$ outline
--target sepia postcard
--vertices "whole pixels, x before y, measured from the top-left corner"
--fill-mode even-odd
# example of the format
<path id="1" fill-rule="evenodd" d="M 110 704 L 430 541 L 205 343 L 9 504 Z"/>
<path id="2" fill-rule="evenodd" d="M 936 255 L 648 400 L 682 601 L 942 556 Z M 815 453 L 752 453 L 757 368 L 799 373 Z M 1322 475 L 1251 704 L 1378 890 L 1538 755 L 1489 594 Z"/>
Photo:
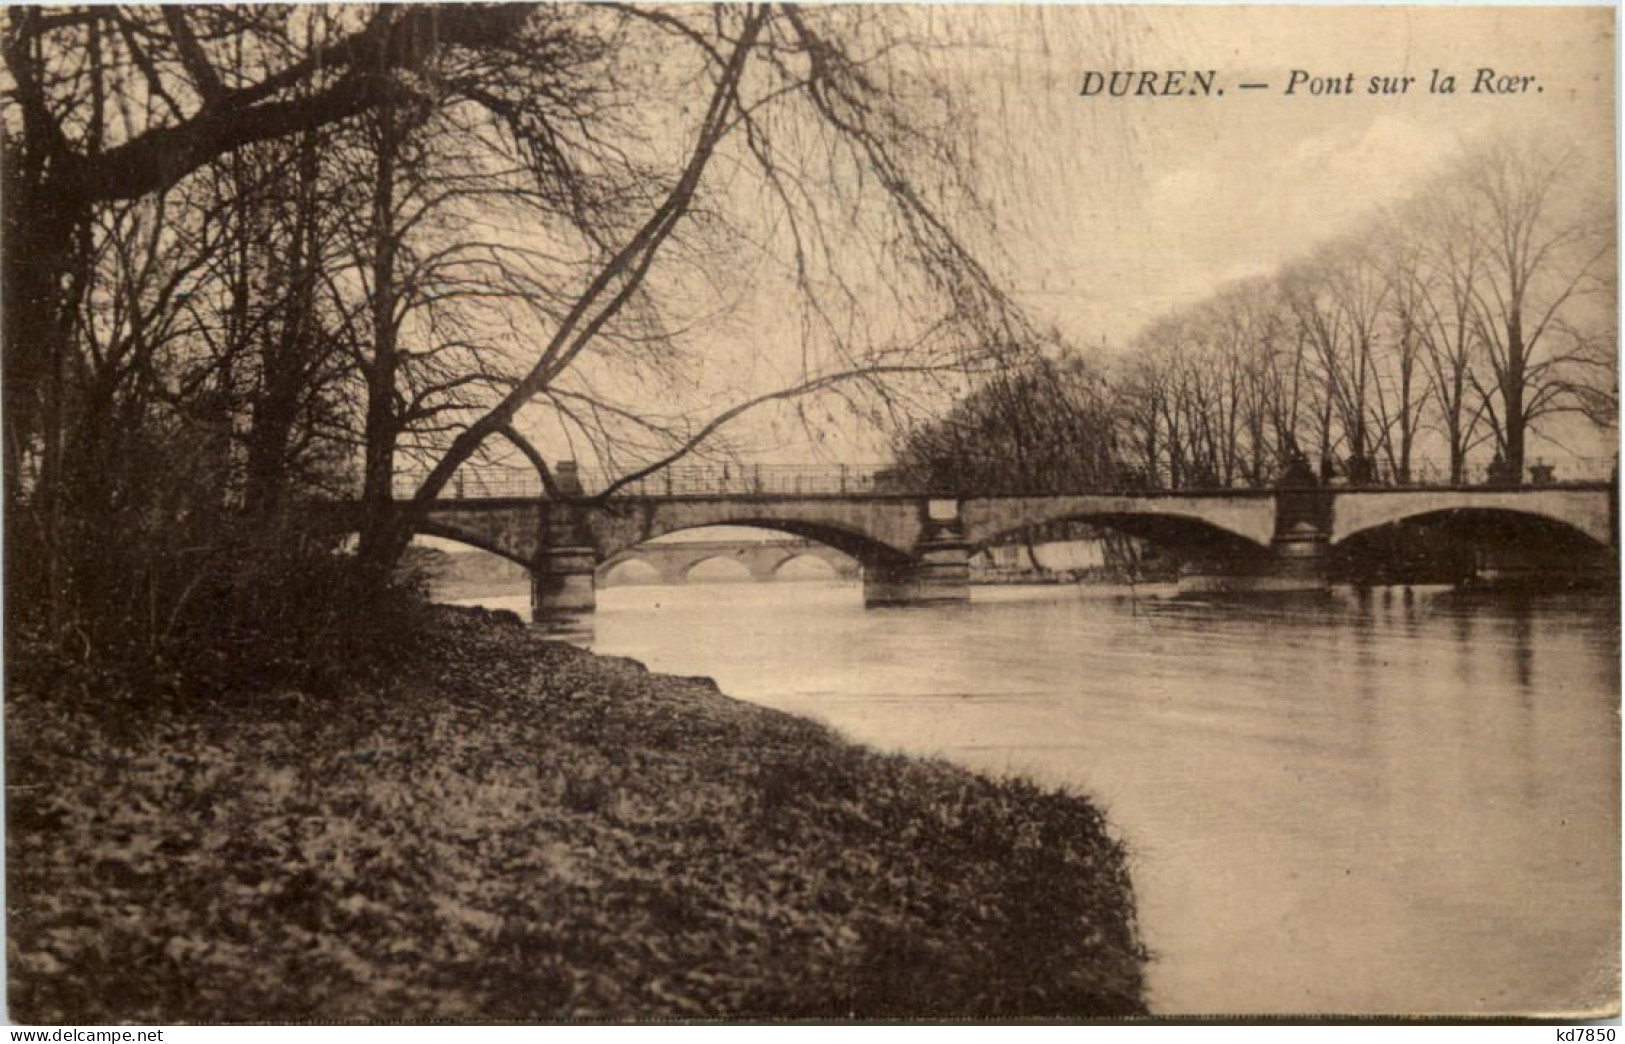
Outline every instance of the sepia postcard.
<path id="1" fill-rule="evenodd" d="M 1616 16 L 1612 7 L 963 4 L 345 4 L 8 6 L 2 20 L 6 1018 L 15 1025 L 103 1026 L 645 1022 L 1617 1020 L 1621 992 L 1621 811 Z"/>

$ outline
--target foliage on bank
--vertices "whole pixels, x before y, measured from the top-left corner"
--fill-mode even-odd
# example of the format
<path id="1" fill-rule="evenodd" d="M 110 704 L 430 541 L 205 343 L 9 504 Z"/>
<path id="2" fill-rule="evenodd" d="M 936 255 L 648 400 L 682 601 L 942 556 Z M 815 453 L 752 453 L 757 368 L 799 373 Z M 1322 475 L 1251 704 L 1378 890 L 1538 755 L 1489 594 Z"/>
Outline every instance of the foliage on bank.
<path id="1" fill-rule="evenodd" d="M 445 610 L 394 678 L 334 701 L 297 690 L 184 702 L 121 719 L 98 679 L 37 661 L 14 673 L 7 705 L 10 1007 L 13 1019 L 35 1022 L 713 1017 L 976 1017 L 1133 1015 L 1143 1012 L 1142 963 L 1124 854 L 1087 800 L 854 746 L 809 722 L 722 697 L 708 681 L 666 677 L 543 639 L 501 614 Z"/>

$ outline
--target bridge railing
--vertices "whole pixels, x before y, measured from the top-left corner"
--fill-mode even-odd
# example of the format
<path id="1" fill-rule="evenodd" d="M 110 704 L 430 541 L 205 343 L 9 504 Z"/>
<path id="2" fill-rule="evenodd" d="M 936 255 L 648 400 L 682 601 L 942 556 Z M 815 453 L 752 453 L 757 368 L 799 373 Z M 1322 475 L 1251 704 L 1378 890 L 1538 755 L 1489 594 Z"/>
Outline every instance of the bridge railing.
<path id="1" fill-rule="evenodd" d="M 1452 482 L 1449 461 L 1429 458 L 1413 461 L 1408 472 L 1403 474 L 1386 462 L 1377 463 L 1370 480 L 1358 483 L 1350 481 L 1345 474 L 1341 484 L 1374 487 L 1416 487 L 1425 488 L 1491 486 L 1539 486 L 1581 482 L 1588 483 L 1612 481 L 1615 477 L 1615 462 L 1613 458 L 1565 457 L 1561 458 L 1534 458 L 1527 462 L 1521 483 L 1503 468 L 1492 462 L 1470 461 L 1462 465 L 1460 482 Z"/>
<path id="2" fill-rule="evenodd" d="M 1255 483 L 1237 479 L 1227 483 L 1208 475 L 1185 476 L 1176 484 L 1165 466 L 1156 476 L 1136 468 L 1122 468 L 1114 479 L 1090 490 L 1013 480 L 1006 489 L 957 489 L 921 481 L 888 465 L 826 465 L 726 464 L 674 466 L 618 488 L 616 496 L 651 498 L 683 498 L 722 496 L 823 496 L 892 494 L 1003 495 L 1098 492 L 1207 491 L 1274 489 L 1280 482 Z M 1416 459 L 1405 474 L 1384 462 L 1362 468 L 1309 466 L 1316 483 L 1331 488 L 1360 489 L 1435 488 L 1561 485 L 1576 482 L 1608 482 L 1617 478 L 1614 458 L 1569 458 L 1530 461 L 1521 484 L 1489 462 L 1473 461 L 1462 469 L 1460 481 L 1453 481 L 1449 462 L 1430 458 Z M 544 495 L 535 471 L 510 467 L 463 468 L 441 493 L 442 499 L 531 498 Z M 616 477 L 590 468 L 576 471 L 561 467 L 556 477 L 562 489 L 592 496 L 610 487 Z M 396 477 L 396 496 L 411 497 L 424 475 L 405 471 Z"/>
<path id="3" fill-rule="evenodd" d="M 809 466 L 759 464 L 677 466 L 632 482 L 618 491 L 621 495 L 647 497 L 732 495 L 820 495 L 871 494 L 877 492 L 877 477 L 884 473 L 884 467 L 865 465 L 831 465 Z M 610 486 L 610 477 L 590 474 L 583 479 L 583 487 L 590 493 Z"/>
<path id="4" fill-rule="evenodd" d="M 783 496 L 870 494 L 881 492 L 915 492 L 896 482 L 887 487 L 888 468 L 878 465 L 822 465 L 727 464 L 721 465 L 677 465 L 621 486 L 614 495 L 632 497 L 678 497 L 770 495 Z M 542 496 L 544 490 L 535 470 L 504 467 L 464 468 L 458 472 L 440 495 L 447 499 Z M 593 496 L 609 488 L 619 477 L 601 471 L 561 469 L 555 477 L 561 489 Z M 398 497 L 411 496 L 426 475 L 409 471 L 396 474 L 395 491 Z"/>

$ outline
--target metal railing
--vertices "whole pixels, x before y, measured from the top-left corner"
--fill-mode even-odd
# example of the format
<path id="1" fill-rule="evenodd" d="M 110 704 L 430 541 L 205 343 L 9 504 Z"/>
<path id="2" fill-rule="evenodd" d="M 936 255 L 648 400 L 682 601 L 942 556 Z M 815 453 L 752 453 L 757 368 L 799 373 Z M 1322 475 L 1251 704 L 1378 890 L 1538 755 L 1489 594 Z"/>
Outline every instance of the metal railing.
<path id="1" fill-rule="evenodd" d="M 899 494 L 961 496 L 1115 492 L 1214 492 L 1276 489 L 1282 484 L 1275 476 L 1263 483 L 1238 477 L 1226 482 L 1209 474 L 1182 472 L 1178 483 L 1165 465 L 1154 476 L 1142 468 L 1122 467 L 1112 480 L 1082 489 L 1071 483 L 1010 476 L 1010 481 L 983 484 L 992 488 L 975 488 L 950 481 L 927 481 L 891 465 L 858 464 L 800 465 L 756 464 L 676 465 L 616 488 L 615 497 L 646 498 L 845 496 Z M 1615 481 L 1618 469 L 1613 458 L 1532 459 L 1519 483 L 1486 462 L 1471 462 L 1462 469 L 1460 481 L 1453 481 L 1448 461 L 1417 459 L 1403 475 L 1384 461 L 1350 475 L 1347 468 L 1323 469 L 1311 464 L 1315 484 L 1336 489 L 1373 489 L 1538 486 Z M 461 469 L 441 492 L 440 499 L 535 498 L 545 495 L 538 475 L 530 469 L 489 466 Z M 586 496 L 602 494 L 617 478 L 601 471 L 560 466 L 554 478 L 565 493 Z M 402 498 L 413 496 L 426 473 L 404 472 L 396 475 L 395 494 Z"/>
<path id="2" fill-rule="evenodd" d="M 1502 466 L 1492 462 L 1468 461 L 1463 464 L 1459 480 L 1453 480 L 1448 460 L 1423 458 L 1412 461 L 1408 471 L 1402 474 L 1386 461 L 1378 462 L 1364 481 L 1351 481 L 1347 476 L 1333 477 L 1331 484 L 1360 488 L 1383 488 L 1396 487 L 1441 488 L 1489 486 L 1532 487 L 1570 483 L 1613 482 L 1616 476 L 1616 460 L 1610 457 L 1573 457 L 1553 458 L 1535 457 L 1526 462 L 1525 471 L 1520 481 Z"/>
<path id="3" fill-rule="evenodd" d="M 883 492 L 913 492 L 909 489 L 884 489 L 888 467 L 877 465 L 820 465 L 731 464 L 725 465 L 681 465 L 667 468 L 619 487 L 614 496 L 652 498 L 761 495 L 768 496 L 850 495 Z M 542 483 L 534 470 L 503 467 L 464 468 L 458 472 L 441 493 L 441 498 L 456 499 L 507 497 L 536 497 L 544 495 Z M 590 496 L 603 493 L 620 477 L 596 470 L 576 470 L 560 467 L 554 477 L 563 492 Z M 396 475 L 395 490 L 397 497 L 411 496 L 426 473 L 404 472 Z"/>

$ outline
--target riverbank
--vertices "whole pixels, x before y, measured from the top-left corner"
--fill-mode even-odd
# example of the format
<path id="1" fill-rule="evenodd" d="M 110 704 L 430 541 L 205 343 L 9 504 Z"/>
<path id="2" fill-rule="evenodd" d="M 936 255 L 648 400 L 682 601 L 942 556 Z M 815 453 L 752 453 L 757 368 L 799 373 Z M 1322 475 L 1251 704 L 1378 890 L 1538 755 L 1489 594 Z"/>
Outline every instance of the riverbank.
<path id="1" fill-rule="evenodd" d="M 105 700 L 67 697 L 62 676 L 14 669 L 7 698 L 10 1017 L 27 1022 L 850 1017 L 1087 1017 L 1143 1014 L 1143 966 L 1124 854 L 1087 800 L 852 745 L 813 723 L 722 697 L 707 680 L 666 677 L 541 638 L 506 614 L 439 609 L 399 674 L 332 703 L 293 691 L 119 718 Z"/>

